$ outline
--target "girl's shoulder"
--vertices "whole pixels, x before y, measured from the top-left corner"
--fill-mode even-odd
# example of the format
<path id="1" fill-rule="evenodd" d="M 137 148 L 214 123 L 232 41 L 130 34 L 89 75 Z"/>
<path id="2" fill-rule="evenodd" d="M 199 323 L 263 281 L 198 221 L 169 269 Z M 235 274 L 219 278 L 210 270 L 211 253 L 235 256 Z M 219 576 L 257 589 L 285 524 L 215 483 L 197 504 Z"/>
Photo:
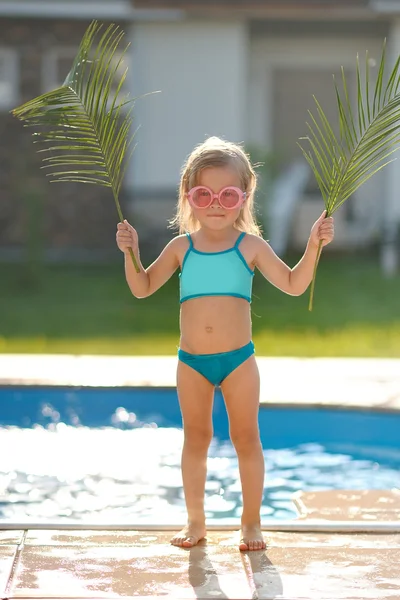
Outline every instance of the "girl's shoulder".
<path id="1" fill-rule="evenodd" d="M 166 248 L 173 252 L 180 262 L 181 262 L 190 245 L 190 241 L 187 234 L 182 234 L 174 237 L 168 243 Z"/>
<path id="2" fill-rule="evenodd" d="M 241 232 L 245 234 L 242 241 L 249 246 L 258 247 L 261 245 L 266 243 L 266 240 L 261 236 L 253 233 L 247 232 Z"/>
<path id="3" fill-rule="evenodd" d="M 182 246 L 187 245 L 189 241 L 188 234 L 184 233 L 184 234 L 174 236 L 168 243 L 167 245 L 176 248 Z"/>
<path id="4" fill-rule="evenodd" d="M 269 246 L 268 241 L 263 238 L 262 236 L 248 232 L 241 241 L 240 246 L 241 252 L 242 252 L 251 268 L 254 269 L 257 261 L 257 257 Z"/>
<path id="5" fill-rule="evenodd" d="M 171 240 L 171 243 L 173 243 L 175 247 L 179 248 L 183 247 L 187 247 L 187 246 L 190 242 L 190 236 L 188 233 L 184 233 L 176 236 Z"/>

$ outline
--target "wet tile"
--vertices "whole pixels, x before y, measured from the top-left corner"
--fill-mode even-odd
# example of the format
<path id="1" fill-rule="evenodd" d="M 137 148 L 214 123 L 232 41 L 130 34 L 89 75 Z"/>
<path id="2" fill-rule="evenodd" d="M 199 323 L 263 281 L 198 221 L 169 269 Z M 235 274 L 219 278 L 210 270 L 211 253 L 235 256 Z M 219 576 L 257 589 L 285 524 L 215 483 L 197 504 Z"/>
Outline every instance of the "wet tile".
<path id="1" fill-rule="evenodd" d="M 23 538 L 24 532 L 23 530 L 0 530 L 0 546 L 5 545 L 17 545 L 21 542 Z"/>
<path id="2" fill-rule="evenodd" d="M 395 489 L 391 490 L 334 490 L 315 492 L 301 492 L 293 495 L 292 499 L 299 513 L 302 518 L 322 518 L 332 520 L 363 520 L 367 521 L 388 520 L 392 521 L 400 519 L 400 490 Z"/>
<path id="3" fill-rule="evenodd" d="M 17 545 L 5 545 L 1 544 L 0 547 L 0 598 L 4 597 L 5 592 L 8 581 L 10 577 L 14 558 L 17 550 Z"/>
<path id="4" fill-rule="evenodd" d="M 251 598 L 252 594 L 243 565 L 243 560 L 235 545 L 223 546 L 219 544 L 221 538 L 232 537 L 232 533 L 224 534 L 190 550 L 173 547 L 169 542 L 171 534 L 147 532 L 131 535 L 123 534 L 117 543 L 107 543 L 112 537 L 99 532 L 97 539 L 93 531 L 89 537 L 83 536 L 83 545 L 79 544 L 77 537 L 73 536 L 70 546 L 65 539 L 58 545 L 56 538 L 51 545 L 40 545 L 41 532 L 34 532 L 39 545 L 34 545 L 32 536 L 29 544 L 24 547 L 12 586 L 12 597 L 20 598 L 26 596 L 47 598 L 52 597 L 119 597 L 130 596 L 182 598 Z"/>
<path id="5" fill-rule="evenodd" d="M 400 600 L 400 574 L 399 569 L 400 551 L 363 549 L 295 548 L 280 548 L 272 547 L 265 553 L 247 553 L 248 568 L 254 582 L 256 597 L 265 599 L 284 598 L 319 600 L 381 600 L 385 599 Z"/>
<path id="6" fill-rule="evenodd" d="M 268 545 L 267 552 L 241 553 L 237 551 L 238 532 L 209 532 L 208 542 L 189 550 L 172 547 L 169 543 L 171 532 L 108 532 L 30 531 L 29 543 L 22 552 L 19 566 L 14 577 L 10 598 L 118 598 L 122 597 L 186 599 L 205 598 L 257 598 L 289 600 L 400 600 L 400 535 L 300 533 L 284 532 L 264 532 Z"/>
<path id="7" fill-rule="evenodd" d="M 285 547 L 294 547 L 303 548 L 318 547 L 322 548 L 329 547 L 340 548 L 389 549 L 389 548 L 400 549 L 400 534 L 351 533 L 347 534 L 343 533 L 282 532 L 277 532 L 264 532 L 268 548 L 276 547 L 280 548 Z"/>
<path id="8" fill-rule="evenodd" d="M 337 512 L 329 511 L 321 511 L 315 512 L 311 511 L 307 513 L 305 520 L 309 519 L 313 520 L 316 519 L 320 519 L 323 521 L 359 521 L 375 523 L 376 522 L 400 521 L 400 511 L 385 511 L 369 510 L 363 509 L 358 511 L 356 507 L 352 510 L 340 512 L 339 508 Z"/>
<path id="9" fill-rule="evenodd" d="M 107 531 L 101 530 L 97 531 L 93 530 L 29 530 L 25 539 L 25 546 L 36 545 L 58 546 L 62 545 L 75 546 L 97 546 L 101 544 L 112 546 L 142 546 L 149 546 L 149 541 L 160 540 L 162 544 L 168 542 L 172 534 L 158 532 L 146 531 Z"/>

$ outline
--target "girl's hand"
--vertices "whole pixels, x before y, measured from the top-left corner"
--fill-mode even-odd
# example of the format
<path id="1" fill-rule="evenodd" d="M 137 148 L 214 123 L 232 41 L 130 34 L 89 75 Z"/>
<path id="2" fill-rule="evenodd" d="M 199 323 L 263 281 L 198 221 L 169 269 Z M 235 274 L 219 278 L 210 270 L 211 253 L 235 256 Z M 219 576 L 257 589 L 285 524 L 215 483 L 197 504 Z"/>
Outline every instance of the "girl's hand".
<path id="1" fill-rule="evenodd" d="M 116 239 L 118 248 L 125 254 L 129 252 L 129 248 L 133 249 L 134 254 L 137 254 L 138 248 L 138 235 L 135 229 L 130 225 L 126 219 L 124 221 L 117 224 L 117 230 Z"/>
<path id="2" fill-rule="evenodd" d="M 334 235 L 334 221 L 333 217 L 325 218 L 326 210 L 324 210 L 322 214 L 318 219 L 313 225 L 310 234 L 309 241 L 317 247 L 322 239 L 322 246 L 326 246 L 328 244 L 333 241 Z"/>

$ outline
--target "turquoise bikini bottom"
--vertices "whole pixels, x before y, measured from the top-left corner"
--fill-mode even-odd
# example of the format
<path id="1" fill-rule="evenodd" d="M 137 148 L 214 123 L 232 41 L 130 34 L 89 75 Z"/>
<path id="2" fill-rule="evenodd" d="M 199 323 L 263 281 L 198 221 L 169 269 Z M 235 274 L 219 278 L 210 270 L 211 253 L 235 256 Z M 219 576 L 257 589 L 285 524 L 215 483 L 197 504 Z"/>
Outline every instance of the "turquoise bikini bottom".
<path id="1" fill-rule="evenodd" d="M 178 348 L 178 359 L 195 370 L 202 375 L 211 383 L 218 387 L 228 375 L 229 375 L 255 352 L 254 344 L 251 340 L 248 344 L 236 350 L 221 353 L 209 354 L 192 354 L 184 351 Z"/>

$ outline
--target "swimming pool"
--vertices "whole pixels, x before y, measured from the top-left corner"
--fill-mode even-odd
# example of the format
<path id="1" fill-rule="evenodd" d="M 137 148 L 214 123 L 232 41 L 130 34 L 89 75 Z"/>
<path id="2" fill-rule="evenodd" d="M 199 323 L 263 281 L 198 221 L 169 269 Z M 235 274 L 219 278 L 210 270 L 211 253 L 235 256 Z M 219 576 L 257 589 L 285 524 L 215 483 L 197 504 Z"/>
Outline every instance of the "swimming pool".
<path id="1" fill-rule="evenodd" d="M 176 523 L 185 521 L 185 510 L 180 470 L 180 456 L 183 437 L 175 388 L 104 388 L 6 387 L 0 389 L 0 518 L 15 522 L 30 520 L 124 521 L 134 523 Z M 400 414 L 322 408 L 261 406 L 259 421 L 266 466 L 265 489 L 262 511 L 262 518 L 281 520 L 296 517 L 290 495 L 299 490 L 352 489 L 388 489 L 400 486 Z M 209 522 L 231 522 L 240 519 L 241 494 L 236 456 L 229 439 L 227 418 L 221 394 L 217 390 L 214 405 L 214 438 L 209 452 L 206 509 Z"/>

